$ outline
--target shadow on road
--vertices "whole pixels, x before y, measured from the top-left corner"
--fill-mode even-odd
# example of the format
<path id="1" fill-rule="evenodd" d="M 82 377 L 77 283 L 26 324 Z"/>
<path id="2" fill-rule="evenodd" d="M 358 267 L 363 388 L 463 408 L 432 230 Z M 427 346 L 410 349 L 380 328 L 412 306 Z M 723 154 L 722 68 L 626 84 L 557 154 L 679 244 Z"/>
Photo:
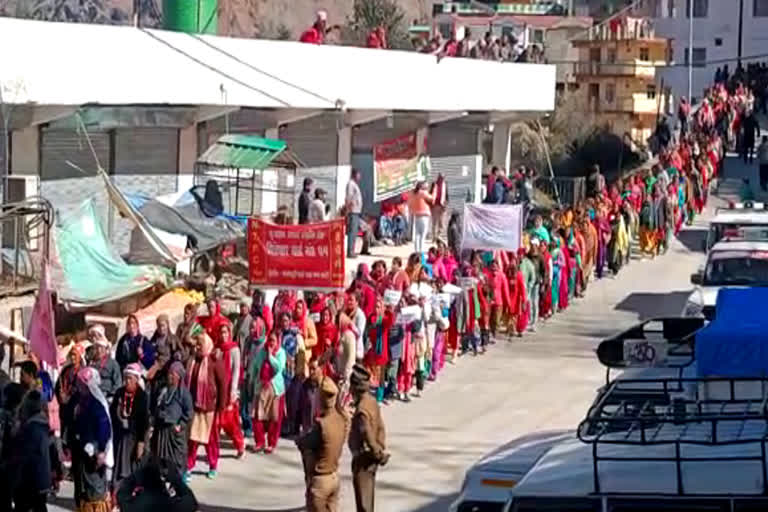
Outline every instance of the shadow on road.
<path id="1" fill-rule="evenodd" d="M 441 496 L 437 498 L 432 502 L 411 510 L 410 512 L 444 512 L 448 510 L 451 504 L 456 498 L 457 494 L 452 494 L 450 495 Z"/>
<path id="2" fill-rule="evenodd" d="M 669 293 L 644 293 L 646 292 L 633 293 L 629 295 L 615 306 L 615 310 L 622 311 L 633 312 L 639 315 L 640 319 L 669 316 L 678 316 L 684 307 L 690 291 L 674 291 Z"/>
<path id="3" fill-rule="evenodd" d="M 689 228 L 680 232 L 677 237 L 685 248 L 692 252 L 701 253 L 705 253 L 704 245 L 708 231 L 705 229 L 701 229 Z"/>

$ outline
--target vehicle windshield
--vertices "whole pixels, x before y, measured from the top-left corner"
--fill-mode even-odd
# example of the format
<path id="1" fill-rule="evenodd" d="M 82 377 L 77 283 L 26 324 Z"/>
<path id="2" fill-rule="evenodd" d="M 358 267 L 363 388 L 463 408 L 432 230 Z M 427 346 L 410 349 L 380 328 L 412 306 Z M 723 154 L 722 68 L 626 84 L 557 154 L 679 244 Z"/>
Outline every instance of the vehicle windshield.
<path id="1" fill-rule="evenodd" d="M 711 259 L 706 266 L 704 278 L 702 284 L 706 286 L 768 286 L 768 251 L 755 252 L 733 257 L 719 257 Z"/>
<path id="2" fill-rule="evenodd" d="M 768 223 L 764 224 L 745 224 L 723 223 L 711 223 L 707 239 L 707 250 L 708 250 L 724 238 L 727 233 L 736 231 L 745 227 L 759 229 L 759 228 L 768 229 Z"/>

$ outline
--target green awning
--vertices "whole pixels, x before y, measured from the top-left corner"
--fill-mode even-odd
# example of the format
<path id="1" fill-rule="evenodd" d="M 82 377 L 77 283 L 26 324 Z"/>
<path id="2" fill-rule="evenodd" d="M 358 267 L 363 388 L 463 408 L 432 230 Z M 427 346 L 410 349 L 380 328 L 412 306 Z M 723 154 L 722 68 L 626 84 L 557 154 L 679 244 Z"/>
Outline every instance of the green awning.
<path id="1" fill-rule="evenodd" d="M 257 169 L 262 170 L 268 167 L 279 158 L 286 151 L 287 145 L 284 140 L 269 139 L 248 135 L 231 134 L 222 136 L 198 158 L 197 163 L 209 166 L 227 168 Z M 291 160 L 278 163 L 296 163 Z"/>

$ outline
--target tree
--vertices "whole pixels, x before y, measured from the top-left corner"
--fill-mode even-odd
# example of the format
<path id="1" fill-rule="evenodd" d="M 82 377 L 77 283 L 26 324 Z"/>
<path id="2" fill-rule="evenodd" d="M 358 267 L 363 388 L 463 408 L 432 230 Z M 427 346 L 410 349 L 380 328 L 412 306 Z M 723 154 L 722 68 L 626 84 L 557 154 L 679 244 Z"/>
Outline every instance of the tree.
<path id="1" fill-rule="evenodd" d="M 347 19 L 344 38 L 347 43 L 363 47 L 366 43 L 368 34 L 374 29 L 381 26 L 386 29 L 389 46 L 396 49 L 413 49 L 409 38 L 405 24 L 406 15 L 404 11 L 395 0 L 354 0 L 352 16 Z"/>
<path id="2" fill-rule="evenodd" d="M 618 155 L 622 153 L 622 168 L 637 162 L 637 155 L 633 156 L 631 150 L 620 137 L 610 131 L 609 127 L 599 121 L 584 94 L 574 92 L 562 94 L 558 99 L 554 112 L 542 123 L 544 127 L 544 135 L 555 172 L 559 176 L 582 176 L 588 166 L 597 163 L 606 173 L 614 173 L 620 159 Z M 548 175 L 548 165 L 544 145 L 535 122 L 520 122 L 512 125 L 512 161 L 537 169 L 541 175 Z"/>

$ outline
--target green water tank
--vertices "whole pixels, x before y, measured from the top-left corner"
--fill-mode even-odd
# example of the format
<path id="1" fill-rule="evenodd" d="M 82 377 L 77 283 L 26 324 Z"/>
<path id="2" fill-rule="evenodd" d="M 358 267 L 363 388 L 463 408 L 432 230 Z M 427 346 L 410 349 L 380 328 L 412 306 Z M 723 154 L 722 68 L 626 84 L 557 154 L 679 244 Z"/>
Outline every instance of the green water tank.
<path id="1" fill-rule="evenodd" d="M 190 33 L 217 34 L 218 22 L 217 12 L 218 10 L 218 0 L 163 0 L 163 16 L 165 29 Z"/>

